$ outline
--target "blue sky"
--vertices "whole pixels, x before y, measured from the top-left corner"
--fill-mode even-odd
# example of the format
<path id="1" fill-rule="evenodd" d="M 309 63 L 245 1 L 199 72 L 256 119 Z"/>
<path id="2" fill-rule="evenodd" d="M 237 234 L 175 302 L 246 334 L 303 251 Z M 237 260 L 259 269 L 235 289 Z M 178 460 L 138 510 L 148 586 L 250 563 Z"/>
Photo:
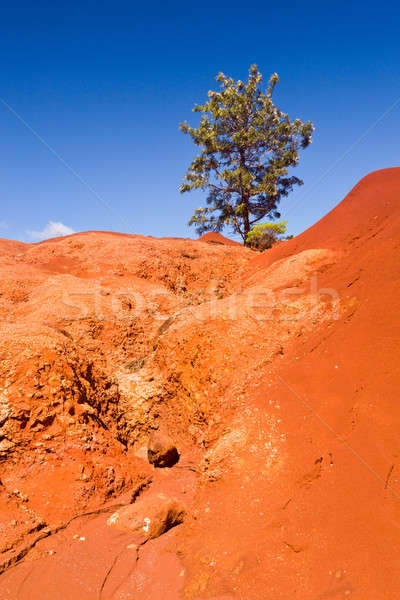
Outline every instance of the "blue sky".
<path id="1" fill-rule="evenodd" d="M 278 72 L 281 82 L 275 95 L 276 104 L 294 118 L 313 119 L 316 129 L 312 146 L 304 151 L 295 173 L 306 183 L 281 204 L 282 215 L 288 219 L 290 233 L 298 234 L 335 206 L 361 177 L 374 169 L 400 165 L 400 44 L 399 27 L 400 9 L 397 2 L 301 2 L 271 3 L 267 1 L 203 3 L 193 2 L 47 2 L 3 4 L 0 27 L 0 165 L 0 237 L 33 241 L 64 228 L 75 230 L 114 230 L 158 236 L 195 237 L 195 231 L 186 225 L 194 209 L 202 205 L 202 193 L 180 195 L 178 188 L 195 151 L 189 138 L 177 129 L 181 121 L 195 122 L 192 106 L 205 100 L 208 89 L 216 88 L 215 76 L 220 70 L 233 77 L 245 79 L 250 63 L 257 63 L 266 80 L 272 72 Z"/>

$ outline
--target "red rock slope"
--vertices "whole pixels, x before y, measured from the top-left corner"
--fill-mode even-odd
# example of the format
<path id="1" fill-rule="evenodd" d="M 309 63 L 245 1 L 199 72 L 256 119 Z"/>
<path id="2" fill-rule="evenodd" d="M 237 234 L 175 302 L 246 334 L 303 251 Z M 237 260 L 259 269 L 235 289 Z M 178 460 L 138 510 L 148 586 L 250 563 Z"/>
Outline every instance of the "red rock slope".
<path id="1" fill-rule="evenodd" d="M 400 273 L 400 169 L 387 169 L 365 177 L 336 209 L 303 234 L 260 255 L 238 246 L 89 233 L 35 245 L 1 241 L 1 449 L 2 455 L 0 497 L 3 544 L 0 597 L 6 599 L 146 599 L 211 598 L 215 600 L 311 598 L 398 599 L 397 549 L 400 539 L 400 412 L 398 408 L 400 323 L 398 313 Z M 180 448 L 180 461 L 170 469 L 153 469 L 146 460 L 146 444 L 151 430 L 166 430 Z M 145 534 L 152 520 L 160 520 L 165 506 L 185 506 L 183 523 L 152 540 Z M 140 544 L 136 532 L 114 527 L 128 510 L 135 512 L 135 523 L 143 522 Z"/>
<path id="2" fill-rule="evenodd" d="M 217 232 L 208 232 L 197 239 L 202 242 L 221 244 L 226 245 L 237 246 L 241 244 L 224 236 Z"/>

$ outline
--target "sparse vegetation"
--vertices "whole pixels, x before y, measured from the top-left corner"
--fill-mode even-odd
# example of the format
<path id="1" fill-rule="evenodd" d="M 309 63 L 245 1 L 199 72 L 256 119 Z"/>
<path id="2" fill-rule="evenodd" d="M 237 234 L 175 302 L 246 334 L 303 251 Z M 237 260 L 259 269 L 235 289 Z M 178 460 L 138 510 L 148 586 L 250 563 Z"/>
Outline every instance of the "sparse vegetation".
<path id="1" fill-rule="evenodd" d="M 262 251 L 270 248 L 279 241 L 282 240 L 287 227 L 287 221 L 260 223 L 253 226 L 249 232 L 246 239 L 247 246 Z"/>
<path id="2" fill-rule="evenodd" d="M 221 87 L 220 91 L 208 91 L 208 101 L 204 104 L 195 106 L 193 111 L 201 113 L 199 127 L 192 127 L 186 122 L 180 125 L 181 131 L 190 135 L 196 145 L 202 148 L 201 153 L 195 157 L 186 174 L 180 189 L 182 193 L 197 189 L 208 190 L 207 206 L 197 209 L 188 224 L 195 225 L 199 235 L 208 231 L 221 232 L 227 225 L 243 238 L 244 244 L 249 245 L 248 237 L 253 225 L 265 218 L 273 219 L 280 217 L 277 207 L 282 197 L 286 196 L 294 186 L 303 184 L 300 179 L 289 174 L 289 169 L 298 165 L 300 149 L 305 148 L 311 143 L 314 127 L 311 121 L 305 122 L 299 119 L 290 120 L 289 116 L 276 107 L 272 99 L 273 92 L 279 80 L 277 73 L 271 75 L 266 92 L 261 91 L 262 76 L 256 65 L 251 65 L 247 83 L 235 81 L 221 73 L 216 78 Z"/>

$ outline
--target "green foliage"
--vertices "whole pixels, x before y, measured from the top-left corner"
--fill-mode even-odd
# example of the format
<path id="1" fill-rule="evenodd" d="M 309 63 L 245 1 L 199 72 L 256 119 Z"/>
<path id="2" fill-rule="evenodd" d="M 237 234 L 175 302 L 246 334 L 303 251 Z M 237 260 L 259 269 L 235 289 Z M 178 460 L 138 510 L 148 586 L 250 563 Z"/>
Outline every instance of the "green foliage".
<path id="1" fill-rule="evenodd" d="M 278 222 L 259 223 L 252 227 L 247 235 L 246 240 L 247 245 L 255 249 L 262 251 L 270 248 L 281 239 L 287 228 L 287 220 Z"/>
<path id="2" fill-rule="evenodd" d="M 207 190 L 206 207 L 197 209 L 188 224 L 195 225 L 199 235 L 208 231 L 222 231 L 227 225 L 241 235 L 245 243 L 251 226 L 265 217 L 279 218 L 277 207 L 282 197 L 287 195 L 294 185 L 301 185 L 303 181 L 289 174 L 289 168 L 298 165 L 300 148 L 306 148 L 311 142 L 314 128 L 311 121 L 304 123 L 299 119 L 291 121 L 289 116 L 275 106 L 272 99 L 274 89 L 279 80 L 277 73 L 272 75 L 265 93 L 261 89 L 262 77 L 256 65 L 251 65 L 247 83 L 235 81 L 221 73 L 216 78 L 220 86 L 220 91 L 208 91 L 208 100 L 204 105 L 195 105 L 194 112 L 201 113 L 199 127 L 191 127 L 186 122 L 180 125 L 180 129 L 191 137 L 195 144 L 203 150 L 195 157 L 186 174 L 179 190 L 183 193 L 196 189 Z"/>

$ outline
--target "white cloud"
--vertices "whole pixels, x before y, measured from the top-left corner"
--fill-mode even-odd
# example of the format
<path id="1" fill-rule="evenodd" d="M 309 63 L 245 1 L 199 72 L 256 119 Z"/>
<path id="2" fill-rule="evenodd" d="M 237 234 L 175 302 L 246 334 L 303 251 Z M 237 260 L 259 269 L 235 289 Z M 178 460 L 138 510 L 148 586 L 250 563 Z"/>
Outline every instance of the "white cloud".
<path id="1" fill-rule="evenodd" d="M 0 229 L 6 229 L 8 228 L 8 224 L 4 221 L 0 220 Z"/>
<path id="2" fill-rule="evenodd" d="M 42 231 L 35 231 L 29 230 L 25 233 L 27 233 L 31 239 L 40 241 L 51 238 L 56 237 L 67 235 L 75 233 L 73 229 L 67 226 L 60 222 L 56 222 L 50 221 L 44 228 Z"/>

